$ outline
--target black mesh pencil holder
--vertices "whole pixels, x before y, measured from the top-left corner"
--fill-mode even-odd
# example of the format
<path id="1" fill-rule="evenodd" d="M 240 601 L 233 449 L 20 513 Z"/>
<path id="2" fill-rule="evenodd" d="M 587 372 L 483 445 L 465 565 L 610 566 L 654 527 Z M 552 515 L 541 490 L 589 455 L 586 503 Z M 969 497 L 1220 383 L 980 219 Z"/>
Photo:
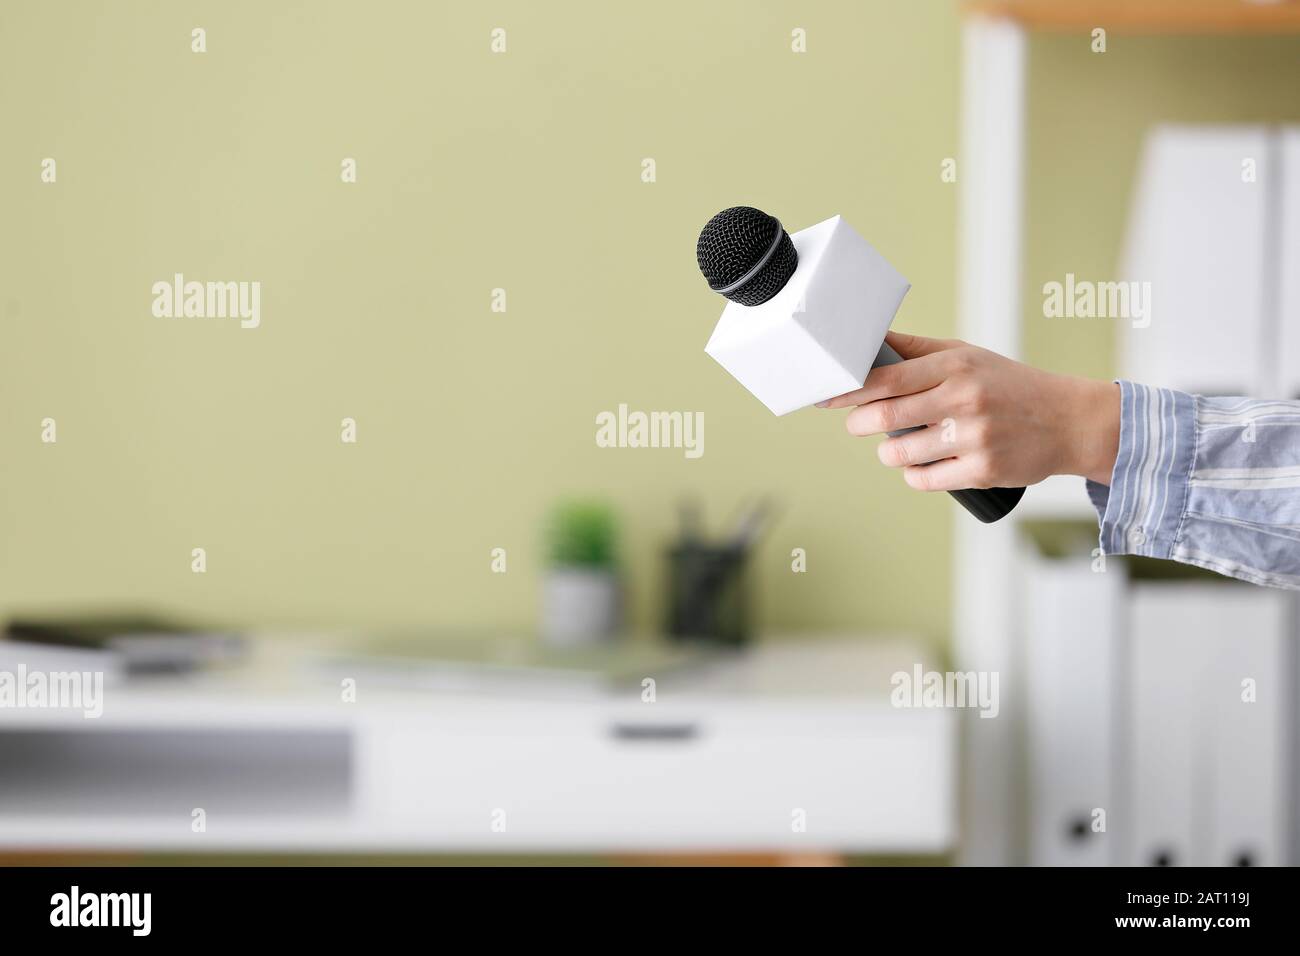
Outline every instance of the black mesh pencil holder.
<path id="1" fill-rule="evenodd" d="M 746 578 L 747 554 L 732 548 L 691 544 L 674 547 L 668 551 L 669 586 L 668 635 L 675 639 L 736 646 L 746 643 L 751 635 Z"/>

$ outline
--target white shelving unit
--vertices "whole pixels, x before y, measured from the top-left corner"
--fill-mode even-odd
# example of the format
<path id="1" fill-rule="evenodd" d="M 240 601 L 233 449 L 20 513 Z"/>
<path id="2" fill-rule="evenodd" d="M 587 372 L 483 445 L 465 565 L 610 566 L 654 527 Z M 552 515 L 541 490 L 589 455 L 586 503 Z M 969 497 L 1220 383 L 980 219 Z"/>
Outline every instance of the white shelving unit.
<path id="1" fill-rule="evenodd" d="M 1022 233 L 1027 45 L 1032 31 L 1076 32 L 1083 42 L 1091 30 L 1101 25 L 1111 33 L 1216 34 L 1220 33 L 1300 33 L 1300 2 L 1251 3 L 1244 0 L 974 0 L 964 5 L 961 152 L 963 167 L 959 235 L 959 336 L 1016 358 L 1021 350 Z M 1024 521 L 1054 519 L 1096 519 L 1079 479 L 1054 479 L 1030 490 L 1010 518 L 991 526 L 978 526 L 963 513 L 955 514 L 955 594 L 952 627 L 956 664 L 961 670 L 998 670 L 1003 688 L 1025 687 L 1023 636 L 1018 625 L 1025 561 L 1022 537 Z M 1014 864 L 1027 860 L 1024 798 L 1019 783 L 1023 778 L 1024 715 L 1012 704 L 998 721 L 962 718 L 962 862 L 974 865 Z M 1282 292 L 1295 300 L 1293 280 Z"/>

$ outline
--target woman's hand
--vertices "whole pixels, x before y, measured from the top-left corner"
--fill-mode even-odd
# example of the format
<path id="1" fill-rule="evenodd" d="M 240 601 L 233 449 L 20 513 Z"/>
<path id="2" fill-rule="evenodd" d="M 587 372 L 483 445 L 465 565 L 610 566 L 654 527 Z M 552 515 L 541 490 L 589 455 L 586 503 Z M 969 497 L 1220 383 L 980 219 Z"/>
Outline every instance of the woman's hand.
<path id="1" fill-rule="evenodd" d="M 887 466 L 901 468 L 908 485 L 919 490 L 935 491 L 1032 485 L 1053 474 L 1074 474 L 1108 485 L 1118 450 L 1120 394 L 1117 384 L 1045 372 L 957 340 L 941 340 L 890 331 L 885 341 L 906 360 L 900 363 L 872 369 L 861 388 L 818 405 L 829 408 L 856 406 L 845 419 L 848 432 L 859 437 L 923 425 L 927 429 L 887 439 L 878 446 L 879 459 Z"/>

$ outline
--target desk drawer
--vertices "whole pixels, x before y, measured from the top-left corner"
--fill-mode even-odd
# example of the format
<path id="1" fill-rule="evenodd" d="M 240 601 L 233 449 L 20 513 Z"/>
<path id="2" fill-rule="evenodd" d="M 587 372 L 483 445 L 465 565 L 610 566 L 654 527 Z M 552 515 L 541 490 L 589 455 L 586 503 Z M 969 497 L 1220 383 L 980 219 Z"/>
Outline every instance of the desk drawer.
<path id="1" fill-rule="evenodd" d="M 694 705 L 609 711 L 593 722 L 592 711 L 547 704 L 533 707 L 511 706 L 491 714 L 432 714 L 415 723 L 360 736 L 358 759 L 368 784 L 358 798 L 362 809 L 376 824 L 422 841 L 468 848 L 683 848 L 733 846 L 941 852 L 952 842 L 955 757 L 950 714 L 942 711 L 899 711 L 884 707 Z"/>

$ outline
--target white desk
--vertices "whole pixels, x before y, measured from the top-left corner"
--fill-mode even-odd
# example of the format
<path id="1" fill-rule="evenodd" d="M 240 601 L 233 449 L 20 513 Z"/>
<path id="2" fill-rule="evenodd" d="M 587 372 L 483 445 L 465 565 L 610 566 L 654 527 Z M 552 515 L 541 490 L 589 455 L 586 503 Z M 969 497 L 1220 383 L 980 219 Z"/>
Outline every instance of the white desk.
<path id="1" fill-rule="evenodd" d="M 0 710 L 0 851 L 67 850 L 418 852 L 824 851 L 945 853 L 954 842 L 956 754 L 951 711 L 896 709 L 889 704 L 890 675 L 926 659 L 905 642 L 805 641 L 765 646 L 732 663 L 657 678 L 655 703 L 642 703 L 640 690 L 549 693 L 432 692 L 386 685 L 360 676 L 356 703 L 342 703 L 336 674 L 266 682 L 266 667 L 251 674 L 127 682 L 106 688 L 104 716 L 91 721 L 72 711 Z M 206 831 L 192 830 L 193 809 L 206 811 Z"/>

